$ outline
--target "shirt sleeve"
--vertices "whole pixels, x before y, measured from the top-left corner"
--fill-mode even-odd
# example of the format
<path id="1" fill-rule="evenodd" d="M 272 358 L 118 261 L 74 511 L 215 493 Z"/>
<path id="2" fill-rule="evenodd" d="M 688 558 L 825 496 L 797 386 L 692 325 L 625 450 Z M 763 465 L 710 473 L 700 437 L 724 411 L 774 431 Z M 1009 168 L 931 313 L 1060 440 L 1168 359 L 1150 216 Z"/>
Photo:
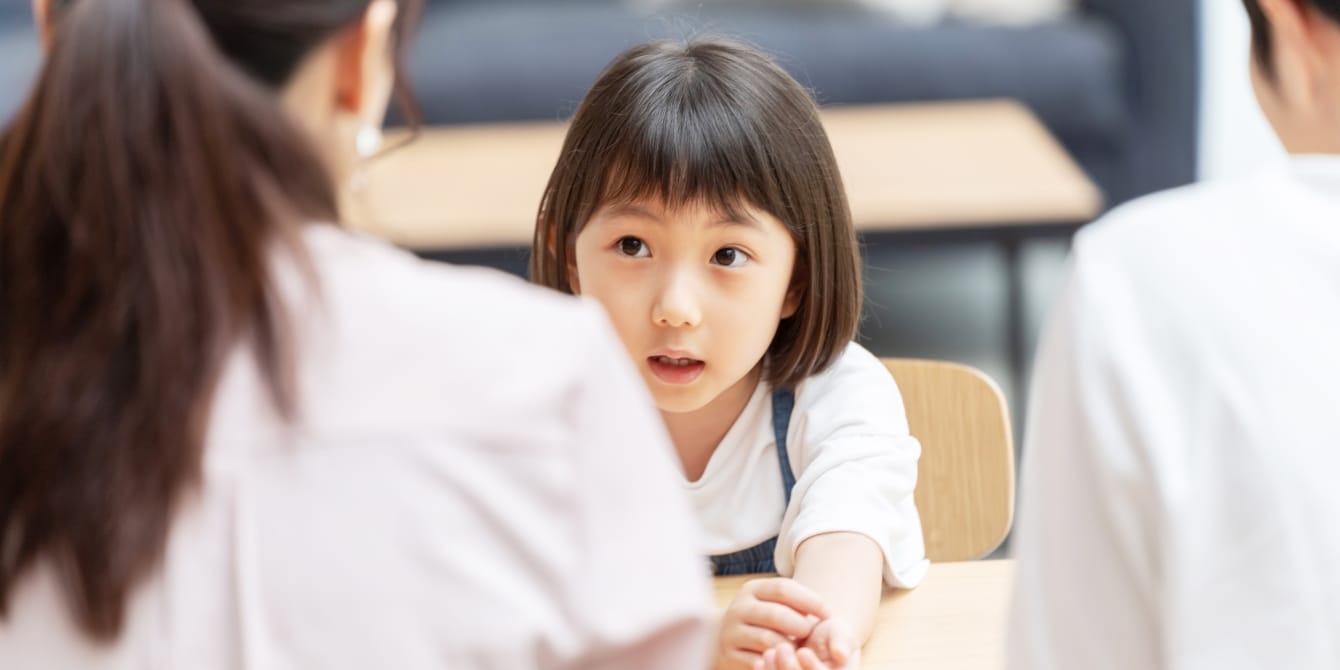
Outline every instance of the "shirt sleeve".
<path id="1" fill-rule="evenodd" d="M 879 359 L 853 343 L 833 368 L 804 382 L 797 390 L 796 406 L 788 432 L 788 451 L 797 480 L 781 528 L 775 558 L 780 575 L 794 575 L 794 559 L 800 544 L 810 537 L 831 532 L 854 532 L 870 537 L 884 553 L 884 580 L 893 587 L 912 588 L 922 580 L 928 567 L 920 520 L 913 497 L 921 445 L 910 435 L 901 395 L 893 378 Z"/>
<path id="2" fill-rule="evenodd" d="M 1129 389 L 1130 376 L 1150 374 L 1129 344 L 1135 338 L 1122 330 L 1124 296 L 1112 274 L 1087 265 L 1078 245 L 1065 287 L 1042 340 L 1032 380 L 1026 446 L 1022 453 L 1021 500 L 1014 546 L 1017 568 L 1009 641 L 1009 667 L 1016 670 L 1160 668 L 1156 574 L 1156 521 L 1146 489 L 1153 486 L 1151 467 L 1139 454 L 1141 412 Z"/>
<path id="3" fill-rule="evenodd" d="M 569 400 L 573 420 L 580 486 L 578 540 L 582 556 L 569 597 L 569 607 L 580 635 L 580 648 L 567 668 L 639 668 L 673 670 L 708 666 L 710 657 L 712 602 L 709 572 L 698 550 L 700 543 L 691 508 L 678 481 L 670 443 L 643 382 L 637 378 L 600 309 L 587 304 L 592 316 L 584 367 L 588 374 Z"/>

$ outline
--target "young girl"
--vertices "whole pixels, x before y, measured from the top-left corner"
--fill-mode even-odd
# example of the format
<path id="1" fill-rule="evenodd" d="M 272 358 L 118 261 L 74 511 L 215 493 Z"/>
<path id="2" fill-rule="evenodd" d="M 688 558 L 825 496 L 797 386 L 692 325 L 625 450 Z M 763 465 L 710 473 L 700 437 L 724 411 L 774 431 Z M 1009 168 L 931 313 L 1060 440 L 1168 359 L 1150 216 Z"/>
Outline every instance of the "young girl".
<path id="1" fill-rule="evenodd" d="M 599 78 L 576 113 L 539 213 L 532 268 L 533 280 L 562 291 L 594 297 L 603 304 L 653 395 L 669 428 L 706 535 L 706 549 L 717 574 L 779 573 L 787 578 L 751 581 L 723 616 L 717 667 L 838 667 L 853 664 L 878 607 L 882 583 L 912 588 L 926 571 L 921 528 L 913 497 L 919 446 L 908 430 L 899 391 L 881 362 L 853 341 L 861 305 L 860 264 L 855 236 L 837 167 L 812 99 L 800 85 L 758 51 L 730 41 L 701 40 L 640 45 L 617 58 Z"/>

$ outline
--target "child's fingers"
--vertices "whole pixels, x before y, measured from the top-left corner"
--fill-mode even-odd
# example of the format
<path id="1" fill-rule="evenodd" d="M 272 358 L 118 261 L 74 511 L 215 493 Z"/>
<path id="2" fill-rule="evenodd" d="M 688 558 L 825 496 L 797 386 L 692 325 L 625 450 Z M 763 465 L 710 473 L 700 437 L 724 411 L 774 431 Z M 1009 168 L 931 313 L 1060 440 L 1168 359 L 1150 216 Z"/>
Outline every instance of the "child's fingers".
<path id="1" fill-rule="evenodd" d="M 805 639 L 814 630 L 814 621 L 786 605 L 763 601 L 755 601 L 741 609 L 741 621 L 751 626 L 766 628 L 791 639 Z"/>
<path id="2" fill-rule="evenodd" d="M 769 649 L 789 643 L 789 639 L 772 629 L 751 625 L 734 626 L 726 635 L 726 642 L 729 647 L 761 654 Z"/>
<path id="3" fill-rule="evenodd" d="M 811 648 L 802 648 L 797 653 L 797 658 L 799 665 L 802 670 L 829 670 L 828 666 L 822 661 L 819 658 Z"/>
<path id="4" fill-rule="evenodd" d="M 840 664 L 833 658 L 832 649 L 832 642 L 833 632 L 830 626 L 826 626 L 817 627 L 811 637 L 806 640 L 805 645 L 818 659 L 826 663 L 832 663 L 836 666 Z"/>
<path id="5" fill-rule="evenodd" d="M 848 663 L 851 658 L 852 651 L 850 642 L 845 634 L 836 631 L 834 634 L 827 636 L 824 641 L 826 656 L 835 666 L 840 667 Z"/>
<path id="6" fill-rule="evenodd" d="M 779 670 L 802 670 L 801 666 L 798 660 L 795 650 L 789 643 L 776 648 L 776 665 Z"/>
<path id="7" fill-rule="evenodd" d="M 840 620 L 830 619 L 817 628 L 809 645 L 820 659 L 836 667 L 842 667 L 850 661 L 855 651 L 855 643 L 848 628 Z"/>
<path id="8" fill-rule="evenodd" d="M 810 589 L 791 579 L 779 578 L 759 581 L 754 593 L 756 599 L 785 605 L 802 614 L 808 614 L 816 616 L 822 619 L 827 618 L 829 614 L 827 606 L 819 595 Z"/>
<path id="9" fill-rule="evenodd" d="M 777 670 L 777 660 L 778 650 L 774 648 L 766 651 L 762 656 L 765 670 Z"/>
<path id="10" fill-rule="evenodd" d="M 755 670 L 761 670 L 761 656 L 758 654 L 737 649 L 732 649 L 720 655 L 716 667 L 719 668 L 728 668 L 731 670 L 742 670 L 746 669 Z"/>

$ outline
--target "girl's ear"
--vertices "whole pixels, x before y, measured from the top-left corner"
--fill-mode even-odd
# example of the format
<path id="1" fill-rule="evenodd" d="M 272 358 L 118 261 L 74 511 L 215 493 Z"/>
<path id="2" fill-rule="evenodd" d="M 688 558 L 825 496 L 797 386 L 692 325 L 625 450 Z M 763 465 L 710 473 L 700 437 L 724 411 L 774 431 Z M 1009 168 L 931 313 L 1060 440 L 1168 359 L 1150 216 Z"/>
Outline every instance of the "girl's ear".
<path id="1" fill-rule="evenodd" d="M 580 287 L 575 259 L 575 254 L 570 249 L 566 261 L 567 283 L 573 295 L 581 295 Z"/>
<path id="2" fill-rule="evenodd" d="M 784 319 L 792 317 L 797 312 L 802 301 L 807 287 L 807 282 L 804 271 L 798 271 L 794 275 L 790 286 L 785 297 L 782 307 L 780 318 Z"/>
<path id="3" fill-rule="evenodd" d="M 575 250 L 571 244 L 567 248 L 567 253 L 563 260 L 565 266 L 563 270 L 566 277 L 566 282 L 572 294 L 580 296 L 580 289 L 575 259 Z M 545 236 L 545 251 L 557 264 L 559 257 L 557 244 L 557 224 L 553 222 L 546 223 L 542 222 L 536 225 L 545 225 L 547 228 Z"/>

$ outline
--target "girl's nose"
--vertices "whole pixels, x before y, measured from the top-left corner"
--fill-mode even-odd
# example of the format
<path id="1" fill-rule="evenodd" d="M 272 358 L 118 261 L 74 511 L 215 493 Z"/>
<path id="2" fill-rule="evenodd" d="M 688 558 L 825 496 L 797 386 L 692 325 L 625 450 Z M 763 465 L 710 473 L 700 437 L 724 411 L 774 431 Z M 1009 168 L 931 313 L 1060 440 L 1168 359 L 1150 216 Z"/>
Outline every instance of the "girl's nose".
<path id="1" fill-rule="evenodd" d="M 652 312 L 653 321 L 658 325 L 670 327 L 692 327 L 698 325 L 702 319 L 695 283 L 688 272 L 676 272 L 669 275 L 658 294 Z"/>

